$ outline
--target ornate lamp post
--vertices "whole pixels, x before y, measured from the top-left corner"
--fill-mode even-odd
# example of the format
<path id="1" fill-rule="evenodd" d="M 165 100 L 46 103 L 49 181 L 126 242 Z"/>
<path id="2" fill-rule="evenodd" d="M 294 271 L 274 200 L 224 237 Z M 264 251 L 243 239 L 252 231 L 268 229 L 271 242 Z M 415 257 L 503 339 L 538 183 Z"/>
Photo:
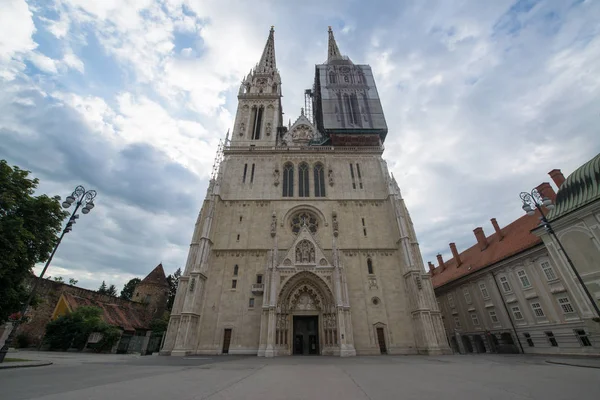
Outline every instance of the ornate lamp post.
<path id="1" fill-rule="evenodd" d="M 82 214 L 88 214 L 95 206 L 93 201 L 96 196 L 97 192 L 93 190 L 86 191 L 84 187 L 80 185 L 65 199 L 61 206 L 66 209 L 71 207 L 75 202 L 75 208 L 61 234 L 38 279 L 35 279 L 30 293 L 19 314 L 19 319 L 13 321 L 13 327 L 3 346 L 0 350 L 0 363 L 2 363 L 15 336 L 19 325 L 23 322 L 30 305 L 38 286 L 39 282 L 43 277 L 51 262 L 65 234 L 71 232 L 76 221 L 79 217 L 78 210 L 83 206 L 81 210 Z"/>
<path id="2" fill-rule="evenodd" d="M 520 197 L 523 203 L 522 207 L 528 216 L 534 216 L 536 208 L 540 212 L 542 224 L 546 230 L 555 240 L 584 291 L 592 305 L 596 313 L 596 317 L 600 319 L 600 310 L 596 302 L 591 294 L 588 290 L 584 282 L 556 234 L 546 216 L 543 209 L 545 207 L 550 210 L 555 207 L 550 198 L 542 196 L 537 189 L 533 189 L 531 193 L 523 192 L 520 193 Z"/>

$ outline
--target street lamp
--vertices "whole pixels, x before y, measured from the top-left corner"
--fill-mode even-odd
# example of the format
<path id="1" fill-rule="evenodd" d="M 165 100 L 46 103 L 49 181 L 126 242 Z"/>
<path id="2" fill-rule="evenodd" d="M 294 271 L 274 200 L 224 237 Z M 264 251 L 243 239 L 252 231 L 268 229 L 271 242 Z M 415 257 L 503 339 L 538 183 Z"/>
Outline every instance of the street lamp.
<path id="1" fill-rule="evenodd" d="M 71 232 L 76 221 L 79 217 L 78 210 L 82 206 L 81 213 L 88 214 L 95 206 L 93 201 L 97 194 L 95 190 L 86 191 L 83 186 L 78 185 L 72 193 L 65 200 L 61 206 L 66 209 L 70 208 L 73 203 L 76 204 L 75 208 L 63 230 L 38 279 L 35 279 L 30 293 L 19 314 L 20 316 L 18 320 L 13 321 L 13 327 L 3 346 L 0 350 L 0 363 L 2 363 L 15 336 L 19 324 L 22 323 L 28 310 L 30 304 L 34 296 L 39 282 L 43 277 L 53 258 L 65 234 Z"/>
<path id="2" fill-rule="evenodd" d="M 591 294 L 588 290 L 584 282 L 573 263 L 556 234 L 546 216 L 542 207 L 544 207 L 549 210 L 553 209 L 554 205 L 550 198 L 542 196 L 537 189 L 533 189 L 531 193 L 523 192 L 520 193 L 520 197 L 523 203 L 522 208 L 528 216 L 533 216 L 535 213 L 535 209 L 537 209 L 541 215 L 540 219 L 547 232 L 553 237 L 568 262 L 569 265 L 573 272 L 576 276 L 580 284 L 591 303 L 595 311 L 598 318 L 600 318 L 600 310 L 596 302 Z"/>

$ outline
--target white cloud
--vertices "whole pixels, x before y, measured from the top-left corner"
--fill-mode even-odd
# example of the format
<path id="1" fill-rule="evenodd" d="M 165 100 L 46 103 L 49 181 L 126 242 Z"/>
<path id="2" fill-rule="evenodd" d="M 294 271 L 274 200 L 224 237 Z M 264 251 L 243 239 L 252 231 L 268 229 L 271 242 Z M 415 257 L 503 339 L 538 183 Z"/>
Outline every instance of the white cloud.
<path id="1" fill-rule="evenodd" d="M 76 70 L 83 74 L 84 72 L 84 64 L 80 58 L 75 55 L 72 51 L 68 51 L 63 57 L 63 58 L 62 62 L 68 67 Z"/>

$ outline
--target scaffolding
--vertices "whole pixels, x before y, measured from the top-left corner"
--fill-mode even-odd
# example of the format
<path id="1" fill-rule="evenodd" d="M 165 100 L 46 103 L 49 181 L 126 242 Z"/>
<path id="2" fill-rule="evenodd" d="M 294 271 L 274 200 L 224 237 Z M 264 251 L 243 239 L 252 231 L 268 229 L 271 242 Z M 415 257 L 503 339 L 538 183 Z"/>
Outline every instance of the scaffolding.
<path id="1" fill-rule="evenodd" d="M 305 115 L 309 120 L 310 122 L 314 124 L 313 105 L 313 93 L 312 89 L 306 89 L 305 92 Z"/>
<path id="2" fill-rule="evenodd" d="M 229 140 L 226 137 L 225 141 L 224 141 L 220 139 L 219 140 L 217 151 L 214 162 L 212 167 L 211 178 L 210 176 L 211 181 L 216 179 L 218 177 L 220 165 L 223 160 L 223 155 L 225 143 Z"/>

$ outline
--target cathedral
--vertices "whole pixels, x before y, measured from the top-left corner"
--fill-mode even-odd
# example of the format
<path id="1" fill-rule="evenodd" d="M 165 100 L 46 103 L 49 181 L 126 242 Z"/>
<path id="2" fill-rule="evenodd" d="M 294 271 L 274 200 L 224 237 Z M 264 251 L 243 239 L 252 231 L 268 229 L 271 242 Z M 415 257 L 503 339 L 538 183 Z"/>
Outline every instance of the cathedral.
<path id="1" fill-rule="evenodd" d="M 326 355 L 345 356 L 391 354 L 445 354 L 450 352 L 429 275 L 425 272 L 414 228 L 397 184 L 382 157 L 384 143 L 388 130 L 372 72 L 368 65 L 354 63 L 340 52 L 330 27 L 326 63 L 316 65 L 313 87 L 305 91 L 305 107 L 295 122 L 284 123 L 282 108 L 282 80 L 276 65 L 274 31 L 272 27 L 259 62 L 243 80 L 239 89 L 237 113 L 231 135 L 220 148 L 204 202 L 196 223 L 185 270 L 180 280 L 161 355 L 250 354 L 267 357 L 286 355 Z"/>

